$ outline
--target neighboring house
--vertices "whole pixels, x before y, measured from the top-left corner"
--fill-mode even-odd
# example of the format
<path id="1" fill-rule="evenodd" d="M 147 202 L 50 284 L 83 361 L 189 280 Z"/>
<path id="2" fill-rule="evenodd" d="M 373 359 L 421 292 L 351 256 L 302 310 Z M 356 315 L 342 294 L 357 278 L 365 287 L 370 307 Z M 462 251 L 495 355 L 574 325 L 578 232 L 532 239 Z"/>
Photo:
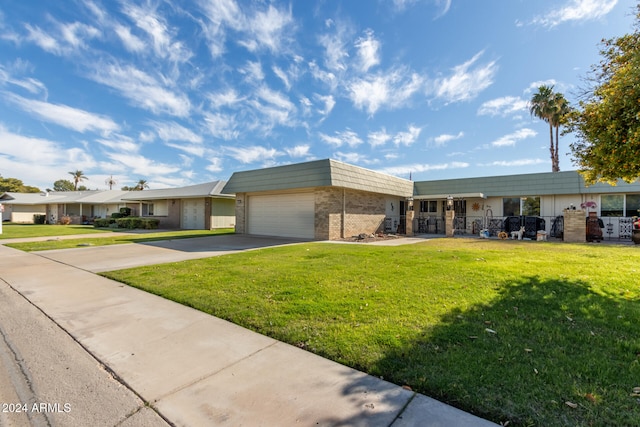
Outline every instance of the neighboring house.
<path id="1" fill-rule="evenodd" d="M 435 232 L 433 225 L 437 219 L 441 218 L 446 207 L 447 198 L 451 196 L 458 221 L 455 228 L 460 232 L 477 233 L 482 228 L 489 228 L 494 236 L 504 226 L 506 218 L 524 216 L 537 217 L 544 220 L 544 229 L 549 233 L 562 232 L 560 220 L 564 210 L 573 208 L 596 212 L 598 216 L 602 217 L 605 224 L 605 238 L 629 238 L 631 234 L 631 217 L 639 215 L 640 203 L 640 181 L 630 184 L 620 181 L 616 186 L 600 183 L 587 187 L 580 174 L 576 171 L 560 172 L 427 181 L 415 182 L 414 209 L 418 223 L 416 232 Z M 443 232 L 443 227 L 436 232 Z"/>
<path id="2" fill-rule="evenodd" d="M 206 229 L 235 227 L 235 199 L 233 195 L 223 193 L 222 190 L 227 181 L 215 181 L 207 183 L 177 188 L 137 191 L 129 192 L 122 198 L 129 203 L 134 203 L 141 216 L 159 218 L 159 228 Z"/>
<path id="3" fill-rule="evenodd" d="M 31 193 L 18 193 L 8 192 L 1 195 L 0 200 L 4 207 L 2 215 L 3 221 L 10 221 L 16 223 L 34 223 L 36 215 L 45 217 L 46 222 L 54 224 L 58 222 L 62 216 L 67 216 L 71 218 L 72 223 L 77 224 L 88 222 L 95 218 L 110 216 L 112 212 L 118 212 L 121 207 L 128 206 L 120 197 L 129 192 L 119 190 L 103 191 L 88 191 L 51 192 Z"/>
<path id="4" fill-rule="evenodd" d="M 224 189 L 224 193 L 236 193 L 236 231 L 240 233 L 292 237 L 321 240 L 333 240 L 364 233 L 401 230 L 406 209 L 413 209 L 415 216 L 413 230 L 417 233 L 445 233 L 444 215 L 449 199 L 456 216 L 454 226 L 457 233 L 477 233 L 483 229 L 490 229 L 492 236 L 505 228 L 514 227 L 513 221 L 524 223 L 527 216 L 534 221 L 526 224 L 534 234 L 540 228 L 557 237 L 561 237 L 563 210 L 574 208 L 597 212 L 605 224 L 604 238 L 631 238 L 631 217 L 638 215 L 640 207 L 640 182 L 630 184 L 622 182 L 615 186 L 600 183 L 588 187 L 577 171 L 413 182 L 332 160 L 322 160 L 310 162 L 234 173 Z"/>
<path id="5" fill-rule="evenodd" d="M 236 233 L 278 236 L 320 240 L 338 239 L 362 233 L 374 233 L 384 231 L 396 231 L 401 222 L 406 201 L 413 193 L 413 183 L 408 180 L 387 175 L 337 161 L 328 159 L 303 163 L 234 173 L 223 190 L 224 193 L 236 193 Z"/>
<path id="6" fill-rule="evenodd" d="M 159 218 L 161 228 L 207 229 L 233 227 L 235 223 L 235 196 L 221 193 L 226 181 L 216 181 L 208 183 L 169 189 L 134 191 L 108 190 L 29 193 L 5 193 L 0 196 L 0 202 L 4 207 L 1 220 L 19 223 L 34 223 L 35 216 L 44 215 L 47 223 L 55 224 L 64 216 L 70 217 L 73 224 L 89 223 L 96 218 L 106 218 L 126 207 L 130 208 L 132 216 L 145 216 Z"/>

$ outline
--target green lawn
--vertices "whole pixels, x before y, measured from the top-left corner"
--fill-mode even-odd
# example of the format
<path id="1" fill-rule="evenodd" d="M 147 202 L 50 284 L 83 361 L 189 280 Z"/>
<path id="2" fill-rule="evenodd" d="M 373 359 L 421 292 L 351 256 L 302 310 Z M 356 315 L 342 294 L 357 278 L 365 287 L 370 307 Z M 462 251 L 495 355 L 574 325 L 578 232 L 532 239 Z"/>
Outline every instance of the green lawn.
<path id="1" fill-rule="evenodd" d="M 140 234 L 124 234 L 114 233 L 105 237 L 92 237 L 89 241 L 85 238 L 57 240 L 52 240 L 6 244 L 6 246 L 25 251 L 36 251 L 73 248 L 86 245 L 91 246 L 102 246 L 118 244 L 152 242 L 150 241 L 170 240 L 199 237 L 224 234 L 233 234 L 235 229 L 229 228 L 224 229 L 206 230 L 180 230 L 174 231 L 152 232 L 146 231 Z M 130 232 L 136 230 L 121 230 Z"/>
<path id="2" fill-rule="evenodd" d="M 436 239 L 421 244 L 392 247 L 313 243 L 275 248 L 199 260 L 111 272 L 104 275 L 233 322 L 441 400 L 499 423 L 509 421 L 509 426 L 543 426 L 640 425 L 640 402 L 636 387 L 640 387 L 640 254 L 637 247 L 459 239 Z"/>
<path id="3" fill-rule="evenodd" d="M 106 233 L 113 232 L 113 229 L 97 229 L 90 225 L 57 225 L 21 224 L 5 223 L 2 227 L 2 234 L 0 234 L 0 239 L 26 238 L 33 237 L 60 236 L 79 234 Z"/>

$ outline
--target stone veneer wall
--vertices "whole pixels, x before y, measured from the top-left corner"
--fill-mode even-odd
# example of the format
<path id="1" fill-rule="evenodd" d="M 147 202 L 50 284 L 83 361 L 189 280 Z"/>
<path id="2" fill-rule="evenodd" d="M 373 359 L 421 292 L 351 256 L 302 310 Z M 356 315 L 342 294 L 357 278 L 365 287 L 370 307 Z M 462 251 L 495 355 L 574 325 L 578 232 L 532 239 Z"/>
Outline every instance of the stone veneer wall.
<path id="1" fill-rule="evenodd" d="M 364 233 L 370 234 L 382 231 L 384 226 L 386 196 L 374 193 L 333 187 L 324 187 L 315 189 L 315 203 L 316 207 L 315 220 L 315 238 L 321 240 L 334 240 Z M 344 201 L 344 225 L 342 220 L 343 214 L 343 199 Z"/>
<path id="2" fill-rule="evenodd" d="M 584 210 L 572 210 L 568 209 L 563 211 L 564 219 L 564 224 L 563 241 L 568 242 L 586 242 L 586 218 Z"/>
<path id="3" fill-rule="evenodd" d="M 236 219 L 235 228 L 235 232 L 239 234 L 244 234 L 247 232 L 246 227 L 246 193 L 237 193 L 236 196 L 235 213 Z"/>

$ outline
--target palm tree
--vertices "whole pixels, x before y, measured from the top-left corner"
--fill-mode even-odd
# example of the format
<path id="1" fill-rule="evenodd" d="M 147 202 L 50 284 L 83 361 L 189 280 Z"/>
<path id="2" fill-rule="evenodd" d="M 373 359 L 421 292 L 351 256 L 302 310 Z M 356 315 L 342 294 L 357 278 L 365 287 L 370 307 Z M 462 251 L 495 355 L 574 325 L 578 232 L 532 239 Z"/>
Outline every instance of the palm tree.
<path id="1" fill-rule="evenodd" d="M 559 130 L 560 126 L 565 124 L 571 109 L 568 102 L 562 93 L 555 93 L 554 95 L 552 104 L 553 108 L 553 113 L 551 117 L 551 123 L 555 129 L 555 163 L 556 171 L 560 171 L 559 162 Z"/>
<path id="2" fill-rule="evenodd" d="M 81 170 L 77 170 L 74 172 L 68 172 L 69 174 L 73 176 L 74 187 L 74 191 L 77 191 L 78 186 L 79 182 L 80 182 L 87 179 L 87 178 L 83 173 Z"/>
<path id="3" fill-rule="evenodd" d="M 557 172 L 555 161 L 555 150 L 554 143 L 552 118 L 553 112 L 553 86 L 542 85 L 538 88 L 538 92 L 533 95 L 529 104 L 530 114 L 544 121 L 549 124 L 550 138 L 550 153 L 552 164 L 552 172 Z"/>
<path id="4" fill-rule="evenodd" d="M 105 180 L 105 184 L 109 186 L 109 190 L 112 190 L 113 186 L 116 185 L 117 185 L 117 181 L 114 179 L 112 175 L 110 177 Z"/>
<path id="5" fill-rule="evenodd" d="M 141 191 L 145 189 L 145 188 L 148 189 L 149 187 L 149 186 L 146 180 L 142 179 L 140 179 L 136 185 L 135 188 L 136 190 Z"/>

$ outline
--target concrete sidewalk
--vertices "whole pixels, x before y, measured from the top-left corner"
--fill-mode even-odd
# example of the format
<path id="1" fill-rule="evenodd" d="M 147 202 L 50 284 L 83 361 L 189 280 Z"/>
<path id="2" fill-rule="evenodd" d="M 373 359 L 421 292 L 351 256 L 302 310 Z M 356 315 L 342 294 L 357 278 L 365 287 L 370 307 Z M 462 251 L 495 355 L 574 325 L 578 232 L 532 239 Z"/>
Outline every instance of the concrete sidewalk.
<path id="1" fill-rule="evenodd" d="M 40 256 L 21 252 L 0 245 L 0 278 L 35 305 L 116 375 L 118 379 L 172 424 L 190 426 L 215 425 L 286 426 L 290 425 L 419 426 L 496 426 L 494 424 L 405 389 L 192 309 L 104 278 L 73 266 Z M 75 413 L 73 418 L 58 413 L 58 425 L 83 425 L 81 414 Z M 158 426 L 165 422 L 157 416 Z"/>

